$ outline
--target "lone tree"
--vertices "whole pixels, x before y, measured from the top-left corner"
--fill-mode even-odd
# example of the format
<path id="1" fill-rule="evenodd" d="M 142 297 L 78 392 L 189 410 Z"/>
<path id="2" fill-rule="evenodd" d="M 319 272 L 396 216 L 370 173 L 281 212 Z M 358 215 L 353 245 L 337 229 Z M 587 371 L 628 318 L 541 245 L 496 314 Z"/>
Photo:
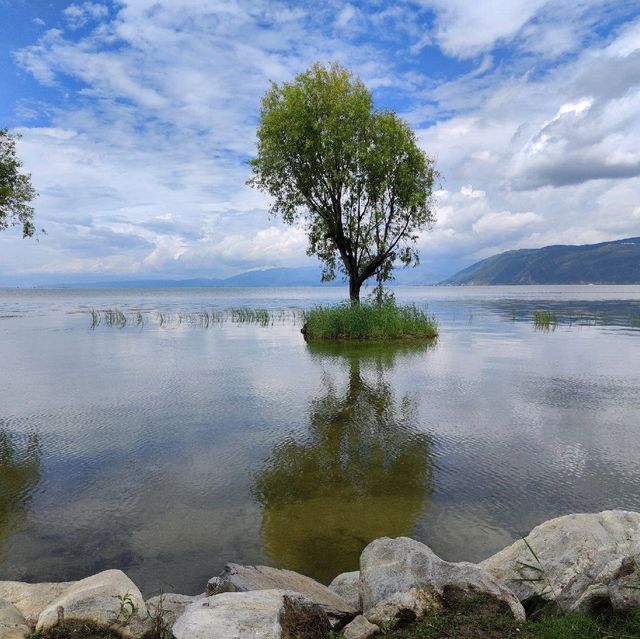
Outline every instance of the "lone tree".
<path id="1" fill-rule="evenodd" d="M 274 197 L 271 212 L 289 224 L 304 221 L 309 237 L 308 254 L 317 256 L 323 264 L 322 281 L 335 279 L 337 267 L 348 276 L 350 297 L 353 303 L 359 302 L 361 287 L 367 279 L 376 276 L 379 292 L 383 281 L 391 279 L 394 263 L 418 264 L 419 256 L 415 244 L 419 231 L 430 226 L 435 219 L 432 209 L 432 191 L 437 174 L 433 162 L 417 145 L 415 136 L 408 124 L 393 112 L 374 109 L 371 94 L 362 81 L 337 64 L 325 67 L 317 63 L 292 81 L 279 85 L 274 83 L 263 99 L 258 134 L 258 155 L 251 163 L 253 174 L 249 183 Z"/>
<path id="2" fill-rule="evenodd" d="M 32 222 L 34 211 L 30 204 L 37 194 L 32 186 L 30 174 L 21 173 L 22 163 L 16 155 L 16 140 L 19 136 L 12 135 L 7 129 L 0 129 L 0 230 L 4 230 L 10 226 L 22 225 L 23 237 L 32 237 L 37 230 Z"/>

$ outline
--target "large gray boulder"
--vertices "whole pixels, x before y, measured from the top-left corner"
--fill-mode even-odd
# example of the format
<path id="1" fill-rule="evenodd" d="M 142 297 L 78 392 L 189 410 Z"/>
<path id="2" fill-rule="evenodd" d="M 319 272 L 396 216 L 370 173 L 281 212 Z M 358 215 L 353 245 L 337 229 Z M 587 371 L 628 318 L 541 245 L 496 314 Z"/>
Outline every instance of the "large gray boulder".
<path id="1" fill-rule="evenodd" d="M 0 581 L 0 598 L 10 602 L 20 611 L 30 625 L 35 626 L 39 616 L 42 612 L 52 600 L 57 598 L 76 582 L 44 583 L 28 583 L 13 581 Z"/>
<path id="2" fill-rule="evenodd" d="M 231 563 L 226 565 L 220 576 L 223 588 L 227 592 L 244 592 L 260 590 L 288 590 L 302 594 L 309 600 L 319 605 L 327 615 L 334 629 L 339 629 L 355 617 L 358 611 L 356 607 L 352 605 L 323 585 L 311 578 L 292 571 L 264 566 L 250 566 Z"/>
<path id="3" fill-rule="evenodd" d="M 0 599 L 0 639 L 23 639 L 32 631 L 26 619 L 14 605 L 5 599 Z"/>
<path id="4" fill-rule="evenodd" d="M 259 590 L 248 592 L 228 592 L 205 598 L 189 605 L 173 626 L 173 636 L 177 639 L 326 639 L 331 627 L 328 618 L 321 608 L 298 593 L 281 590 Z"/>
<path id="5" fill-rule="evenodd" d="M 65 621 L 91 621 L 97 624 L 115 627 L 124 637 L 140 637 L 147 631 L 148 616 L 145 603 L 137 586 L 120 570 L 107 570 L 79 581 L 64 591 L 62 595 L 50 602 L 40 615 L 36 627 L 38 631 L 47 629 L 58 623 L 59 608 L 63 608 Z M 129 604 L 122 606 L 119 597 L 126 597 L 133 606 L 133 614 Z"/>
<path id="6" fill-rule="evenodd" d="M 539 597 L 557 603 L 565 611 L 580 611 L 588 614 L 598 612 L 604 608 L 624 610 L 640 606 L 640 576 L 636 559 L 640 559 L 640 513 L 624 511 L 606 511 L 593 514 L 573 514 L 550 520 L 534 528 L 525 538 L 531 549 L 521 539 L 483 562 L 479 565 L 496 577 L 508 583 L 521 601 L 526 602 Z"/>
<path id="7" fill-rule="evenodd" d="M 329 585 L 328 589 L 335 593 L 344 600 L 356 610 L 360 613 L 362 609 L 360 601 L 359 587 L 360 571 L 353 571 L 338 574 Z"/>
<path id="8" fill-rule="evenodd" d="M 360 559 L 360 591 L 364 617 L 376 625 L 411 621 L 419 619 L 429 612 L 435 612 L 445 607 L 448 597 L 457 600 L 483 593 L 506 604 L 516 619 L 525 619 L 524 609 L 512 591 L 486 571 L 471 563 L 451 563 L 442 560 L 426 545 L 406 537 L 392 539 L 384 537 L 374 541 L 365 548 Z"/>

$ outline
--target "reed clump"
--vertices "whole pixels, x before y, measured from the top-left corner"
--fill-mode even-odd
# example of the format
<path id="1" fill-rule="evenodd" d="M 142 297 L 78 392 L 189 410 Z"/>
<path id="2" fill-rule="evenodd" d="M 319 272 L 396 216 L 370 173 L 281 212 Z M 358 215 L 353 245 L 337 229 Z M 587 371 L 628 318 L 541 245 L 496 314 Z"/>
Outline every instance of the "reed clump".
<path id="1" fill-rule="evenodd" d="M 267 326 L 273 323 L 273 319 L 268 309 L 258 309 L 246 308 L 241 308 L 231 309 L 231 321 L 237 323 L 244 323 L 257 324 L 263 326 Z"/>
<path id="2" fill-rule="evenodd" d="M 169 328 L 173 326 L 189 325 L 206 329 L 226 323 L 252 324 L 264 327 L 271 326 L 277 322 L 284 323 L 290 321 L 294 323 L 299 320 L 299 310 L 283 310 L 275 312 L 264 309 L 243 308 L 220 310 L 168 313 L 164 311 L 146 312 L 137 310 L 130 312 L 125 312 L 118 308 L 100 310 L 96 309 L 90 309 L 91 322 L 90 327 L 95 330 L 102 324 L 108 327 L 123 328 L 128 325 L 142 328 L 146 325 L 155 323 L 159 328 Z"/>
<path id="3" fill-rule="evenodd" d="M 547 330 L 551 329 L 555 329 L 558 324 L 558 316 L 556 313 L 549 311 L 535 311 L 534 314 L 534 324 L 536 328 Z"/>
<path id="4" fill-rule="evenodd" d="M 414 305 L 398 305 L 393 302 L 380 304 L 367 302 L 353 305 L 349 303 L 325 307 L 319 305 L 304 313 L 304 324 L 302 331 L 308 341 L 337 340 L 370 340 L 374 341 L 393 340 L 434 339 L 438 334 L 438 327 L 435 318 Z"/>

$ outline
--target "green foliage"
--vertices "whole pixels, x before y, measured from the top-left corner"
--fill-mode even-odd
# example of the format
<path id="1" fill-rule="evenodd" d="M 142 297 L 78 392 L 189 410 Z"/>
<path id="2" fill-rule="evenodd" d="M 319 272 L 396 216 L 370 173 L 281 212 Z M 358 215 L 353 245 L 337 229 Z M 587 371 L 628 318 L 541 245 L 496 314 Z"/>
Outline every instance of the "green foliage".
<path id="1" fill-rule="evenodd" d="M 149 608 L 149 613 L 150 629 L 146 634 L 144 639 L 168 639 L 172 636 L 171 629 L 171 625 L 166 611 L 164 607 L 164 593 L 161 592 L 155 605 Z"/>
<path id="2" fill-rule="evenodd" d="M 534 324 L 536 328 L 547 330 L 551 329 L 555 329 L 558 323 L 558 317 L 556 313 L 548 311 L 535 311 L 534 314 Z"/>
<path id="3" fill-rule="evenodd" d="M 630 614 L 619 614 L 596 618 L 591 618 L 577 613 L 560 616 L 549 615 L 533 620 L 523 622 L 514 620 L 511 614 L 486 597 L 479 596 L 439 613 L 428 615 L 414 624 L 401 628 L 393 628 L 382 634 L 388 639 L 479 639 L 506 639 L 510 638 L 529 639 L 632 639 L 640 636 L 640 610 Z"/>
<path id="4" fill-rule="evenodd" d="M 303 221 L 308 232 L 309 242 L 308 254 L 317 256 L 323 264 L 323 281 L 335 279 L 337 268 L 349 277 L 351 299 L 357 301 L 362 282 L 375 275 L 379 282 L 389 280 L 396 260 L 405 265 L 416 264 L 419 257 L 414 245 L 419 231 L 429 226 L 434 220 L 431 198 L 436 173 L 433 163 L 418 146 L 413 132 L 407 123 L 392 112 L 374 110 L 371 94 L 360 79 L 336 64 L 328 67 L 316 64 L 290 82 L 272 86 L 262 101 L 260 126 L 258 130 L 258 156 L 251 162 L 253 176 L 249 183 L 274 197 L 271 212 L 290 224 Z"/>
<path id="5" fill-rule="evenodd" d="M 115 614 L 114 623 L 127 624 L 130 619 L 136 612 L 136 607 L 131 594 L 129 592 L 113 596 L 118 602 L 119 607 Z"/>
<path id="6" fill-rule="evenodd" d="M 113 629 L 95 623 L 90 621 L 70 621 L 60 625 L 56 625 L 44 631 L 34 631 L 29 635 L 27 639 L 122 639 L 121 635 Z"/>
<path id="7" fill-rule="evenodd" d="M 16 141 L 19 137 L 9 133 L 7 129 L 0 129 L 0 230 L 4 230 L 10 226 L 18 225 L 22 226 L 23 237 L 32 237 L 36 231 L 33 221 L 34 210 L 29 204 L 37 195 L 31 184 L 31 178 L 29 174 L 21 173 L 22 163 L 16 153 Z"/>
<path id="8" fill-rule="evenodd" d="M 438 336 L 436 319 L 414 305 L 399 306 L 392 302 L 380 304 L 368 303 L 358 305 L 344 304 L 327 307 L 318 306 L 305 313 L 305 322 L 303 330 L 307 341 L 328 340 L 373 340 L 432 339 Z"/>
<path id="9" fill-rule="evenodd" d="M 267 326 L 273 322 L 272 314 L 266 309 L 252 309 L 244 307 L 231 310 L 231 318 L 233 322 L 240 323 L 244 323 L 257 324 L 261 326 Z"/>
<path id="10" fill-rule="evenodd" d="M 532 558 L 532 562 L 519 562 L 522 576 L 514 580 L 516 581 L 532 583 L 540 586 L 535 596 L 543 606 L 551 600 L 555 603 L 559 612 L 564 613 L 564 609 L 556 595 L 556 590 L 549 574 L 544 567 L 538 555 L 524 536 L 522 540 L 526 547 Z"/>

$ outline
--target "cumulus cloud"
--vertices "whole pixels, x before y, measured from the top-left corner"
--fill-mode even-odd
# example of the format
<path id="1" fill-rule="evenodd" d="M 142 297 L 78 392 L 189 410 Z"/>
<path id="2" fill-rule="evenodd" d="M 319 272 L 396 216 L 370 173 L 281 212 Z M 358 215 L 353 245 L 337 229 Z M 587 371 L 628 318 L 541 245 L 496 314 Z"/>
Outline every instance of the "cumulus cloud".
<path id="1" fill-rule="evenodd" d="M 68 25 L 72 29 L 77 29 L 83 27 L 90 21 L 100 20 L 108 15 L 108 9 L 105 5 L 91 2 L 85 2 L 81 4 L 70 4 L 63 12 Z"/>
<path id="2" fill-rule="evenodd" d="M 479 0 L 470 3 L 464 0 L 425 0 L 424 4 L 436 12 L 435 38 L 445 52 L 462 57 L 471 57 L 492 48 L 499 41 L 511 38 L 546 4 L 547 0 L 514 0 L 504 3 L 497 3 L 491 0 Z"/>

